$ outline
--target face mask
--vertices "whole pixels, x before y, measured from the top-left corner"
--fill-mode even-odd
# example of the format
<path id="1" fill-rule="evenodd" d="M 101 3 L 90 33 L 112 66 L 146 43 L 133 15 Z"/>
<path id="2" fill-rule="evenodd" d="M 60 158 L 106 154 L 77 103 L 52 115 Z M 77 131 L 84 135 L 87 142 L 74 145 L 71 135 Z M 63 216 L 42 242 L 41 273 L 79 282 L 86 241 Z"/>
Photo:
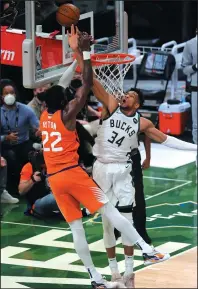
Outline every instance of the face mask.
<path id="1" fill-rule="evenodd" d="M 10 105 L 10 106 L 14 104 L 16 100 L 15 95 L 11 94 L 7 94 L 4 98 L 4 102 L 6 105 Z"/>
<path id="2" fill-rule="evenodd" d="M 40 93 L 37 93 L 36 98 L 37 96 L 37 102 L 40 104 L 42 104 L 43 101 L 45 101 L 45 95 L 46 95 L 45 91 Z"/>

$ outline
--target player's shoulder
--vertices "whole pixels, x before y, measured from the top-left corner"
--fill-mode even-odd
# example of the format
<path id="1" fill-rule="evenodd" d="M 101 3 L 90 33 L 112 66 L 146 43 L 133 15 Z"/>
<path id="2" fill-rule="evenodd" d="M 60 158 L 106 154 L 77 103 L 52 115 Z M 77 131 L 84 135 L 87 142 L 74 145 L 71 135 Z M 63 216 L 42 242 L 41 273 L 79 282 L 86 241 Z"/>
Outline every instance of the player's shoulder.
<path id="1" fill-rule="evenodd" d="M 150 120 L 145 118 L 141 116 L 140 119 L 140 131 L 142 131 L 149 128 L 151 126 L 153 126 L 153 124 Z"/>
<path id="2" fill-rule="evenodd" d="M 25 111 L 32 111 L 32 109 L 26 104 L 20 103 L 22 102 L 16 102 L 16 106 L 20 109 L 24 110 Z"/>

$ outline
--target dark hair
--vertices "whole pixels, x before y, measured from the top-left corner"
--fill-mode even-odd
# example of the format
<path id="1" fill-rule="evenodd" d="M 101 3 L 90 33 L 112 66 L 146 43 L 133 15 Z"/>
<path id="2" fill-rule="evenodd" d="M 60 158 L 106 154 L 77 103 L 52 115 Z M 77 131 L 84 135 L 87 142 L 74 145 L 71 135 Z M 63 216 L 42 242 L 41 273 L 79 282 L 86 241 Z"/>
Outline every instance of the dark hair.
<path id="1" fill-rule="evenodd" d="M 1 79 L 0 82 L 0 99 L 3 93 L 4 88 L 7 86 L 12 86 L 14 89 L 16 95 L 16 99 L 19 99 L 18 91 L 15 84 L 12 80 L 8 79 Z M 1 99 L 0 102 L 1 104 Z"/>
<path id="2" fill-rule="evenodd" d="M 126 92 L 133 91 L 137 93 L 140 106 L 140 108 L 143 106 L 144 102 L 144 96 L 140 89 L 136 88 L 131 87 L 133 88 L 131 88 Z"/>
<path id="3" fill-rule="evenodd" d="M 70 86 L 74 89 L 76 90 L 80 87 L 82 86 L 82 81 L 81 80 L 77 78 L 78 79 L 73 79 L 71 82 Z"/>
<path id="4" fill-rule="evenodd" d="M 48 108 L 48 109 L 55 110 L 63 109 L 67 102 L 67 100 L 65 90 L 62 86 L 58 85 L 54 85 L 45 91 L 42 97 L 42 100 L 45 101 Z"/>

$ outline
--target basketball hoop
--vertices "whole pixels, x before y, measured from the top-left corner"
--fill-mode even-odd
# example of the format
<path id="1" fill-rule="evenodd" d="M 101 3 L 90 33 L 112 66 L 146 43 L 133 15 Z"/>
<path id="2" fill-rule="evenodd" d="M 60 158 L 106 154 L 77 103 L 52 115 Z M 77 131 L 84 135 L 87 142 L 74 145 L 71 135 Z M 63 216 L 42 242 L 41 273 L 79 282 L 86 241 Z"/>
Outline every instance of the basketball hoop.
<path id="1" fill-rule="evenodd" d="M 92 64 L 93 69 L 97 78 L 101 83 L 107 92 L 111 94 L 116 98 L 119 99 L 123 96 L 124 80 L 125 77 L 132 64 L 136 57 L 128 54 L 118 53 L 110 53 L 108 54 L 96 54 L 91 56 Z"/>

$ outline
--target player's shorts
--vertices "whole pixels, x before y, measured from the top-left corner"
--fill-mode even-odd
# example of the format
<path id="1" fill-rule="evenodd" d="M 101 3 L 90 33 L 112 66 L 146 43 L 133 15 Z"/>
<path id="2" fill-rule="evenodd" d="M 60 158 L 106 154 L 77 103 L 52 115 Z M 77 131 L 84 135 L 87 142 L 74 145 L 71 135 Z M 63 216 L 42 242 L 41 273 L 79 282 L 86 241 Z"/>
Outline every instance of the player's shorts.
<path id="1" fill-rule="evenodd" d="M 89 210 L 92 214 L 99 210 L 104 204 L 108 202 L 108 198 L 104 193 L 92 179 L 88 175 L 81 167 L 77 166 L 73 168 L 68 168 L 60 172 L 55 174 L 48 177 L 49 184 L 56 200 L 58 206 L 61 212 L 65 218 L 67 222 L 71 222 L 82 217 L 80 205 L 81 204 Z"/>
<path id="2" fill-rule="evenodd" d="M 132 170 L 132 165 L 127 163 L 113 163 L 105 164 L 107 163 L 102 163 L 97 160 L 94 164 L 93 169 L 93 180 L 97 183 L 107 196 L 110 202 L 115 206 L 127 206 L 131 205 L 135 206 L 135 189 L 132 183 L 132 178 L 130 174 Z"/>

